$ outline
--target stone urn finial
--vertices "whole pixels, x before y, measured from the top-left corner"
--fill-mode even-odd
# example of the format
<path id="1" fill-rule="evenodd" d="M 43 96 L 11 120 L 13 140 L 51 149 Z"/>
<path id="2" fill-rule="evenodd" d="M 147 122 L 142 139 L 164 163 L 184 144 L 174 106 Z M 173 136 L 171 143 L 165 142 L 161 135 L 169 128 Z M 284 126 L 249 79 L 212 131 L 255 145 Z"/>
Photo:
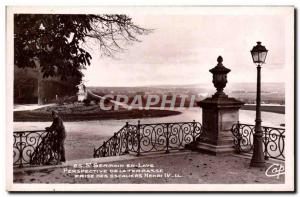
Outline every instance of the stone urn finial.
<path id="1" fill-rule="evenodd" d="M 223 92 L 223 91 L 226 85 L 227 81 L 227 75 L 231 70 L 222 65 L 223 59 L 220 55 L 217 59 L 218 63 L 215 67 L 209 70 L 213 75 L 213 81 L 214 86 L 217 90 L 217 91 L 213 96 L 213 98 L 220 97 L 228 96 Z"/>

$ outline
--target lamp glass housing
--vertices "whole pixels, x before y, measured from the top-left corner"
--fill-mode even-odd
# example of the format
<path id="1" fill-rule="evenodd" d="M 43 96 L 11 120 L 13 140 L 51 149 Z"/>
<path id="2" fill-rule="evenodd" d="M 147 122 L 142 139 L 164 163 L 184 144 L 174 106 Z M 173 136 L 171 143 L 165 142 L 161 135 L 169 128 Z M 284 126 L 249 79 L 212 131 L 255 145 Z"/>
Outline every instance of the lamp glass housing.
<path id="1" fill-rule="evenodd" d="M 265 63 L 266 58 L 268 50 L 265 48 L 266 47 L 261 45 L 261 42 L 257 42 L 257 45 L 253 47 L 252 51 L 251 49 L 251 53 L 253 60 L 253 62 L 257 64 L 261 64 Z"/>

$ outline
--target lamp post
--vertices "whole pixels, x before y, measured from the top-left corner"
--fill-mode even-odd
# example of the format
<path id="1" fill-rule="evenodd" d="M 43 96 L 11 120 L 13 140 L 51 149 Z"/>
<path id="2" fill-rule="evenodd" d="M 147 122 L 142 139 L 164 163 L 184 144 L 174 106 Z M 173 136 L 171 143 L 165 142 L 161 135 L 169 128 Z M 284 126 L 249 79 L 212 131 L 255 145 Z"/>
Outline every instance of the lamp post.
<path id="1" fill-rule="evenodd" d="M 256 111 L 255 128 L 255 132 L 253 136 L 253 144 L 254 148 L 253 149 L 253 153 L 251 161 L 250 166 L 255 167 L 264 167 L 265 163 L 263 151 L 263 138 L 262 140 L 263 134 L 261 124 L 262 120 L 261 119 L 261 65 L 265 63 L 266 56 L 268 51 L 265 47 L 265 46 L 261 45 L 261 42 L 257 42 L 257 45 L 252 48 L 251 52 L 251 56 L 252 54 L 253 61 L 257 66 L 257 86 L 256 107 Z"/>

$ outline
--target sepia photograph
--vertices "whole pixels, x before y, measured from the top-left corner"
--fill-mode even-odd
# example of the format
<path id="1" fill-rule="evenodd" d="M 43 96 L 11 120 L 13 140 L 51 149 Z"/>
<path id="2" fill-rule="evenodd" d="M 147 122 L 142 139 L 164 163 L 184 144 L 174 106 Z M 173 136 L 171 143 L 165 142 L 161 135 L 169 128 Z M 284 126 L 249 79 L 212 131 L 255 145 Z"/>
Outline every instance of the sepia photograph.
<path id="1" fill-rule="evenodd" d="M 280 191 L 291 192 L 295 190 L 294 87 L 294 6 L 227 6 L 129 7 L 36 7 L 8 6 L 6 12 L 6 34 L 7 60 L 6 71 L 7 105 L 6 160 L 7 171 L 6 182 L 8 191 L 267 191 Z"/>

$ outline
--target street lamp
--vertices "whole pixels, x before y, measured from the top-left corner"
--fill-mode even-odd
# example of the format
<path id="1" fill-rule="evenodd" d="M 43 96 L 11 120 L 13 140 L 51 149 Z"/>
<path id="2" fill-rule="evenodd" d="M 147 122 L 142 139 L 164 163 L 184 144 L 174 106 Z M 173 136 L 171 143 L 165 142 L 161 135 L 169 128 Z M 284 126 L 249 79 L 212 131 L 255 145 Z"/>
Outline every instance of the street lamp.
<path id="1" fill-rule="evenodd" d="M 252 54 L 253 61 L 257 66 L 257 86 L 256 107 L 256 111 L 255 128 L 255 132 L 253 136 L 253 144 L 254 148 L 253 149 L 253 153 L 251 161 L 250 166 L 255 167 L 264 167 L 265 163 L 263 151 L 263 138 L 262 140 L 263 134 L 261 124 L 262 120 L 261 119 L 261 65 L 265 63 L 266 56 L 268 51 L 265 47 L 265 46 L 261 45 L 261 42 L 257 42 L 257 45 L 252 48 L 251 52 L 251 56 Z"/>

